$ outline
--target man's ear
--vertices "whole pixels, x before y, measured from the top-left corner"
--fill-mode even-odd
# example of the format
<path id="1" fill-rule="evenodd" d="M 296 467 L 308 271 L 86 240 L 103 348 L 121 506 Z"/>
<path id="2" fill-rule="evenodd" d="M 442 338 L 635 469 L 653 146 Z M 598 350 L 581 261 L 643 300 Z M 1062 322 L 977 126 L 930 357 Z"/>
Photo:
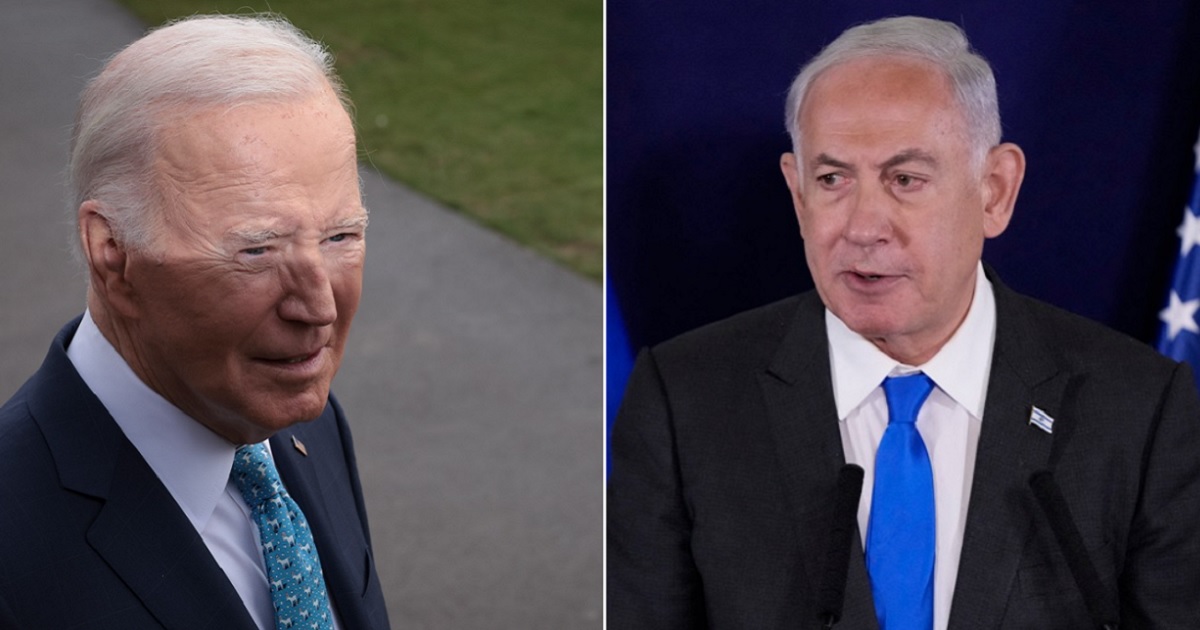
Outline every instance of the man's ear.
<path id="1" fill-rule="evenodd" d="M 801 191 L 800 172 L 799 174 L 797 157 L 794 153 L 788 152 L 783 154 L 780 159 L 780 167 L 790 192 L 791 197 L 795 213 L 799 224 L 802 237 L 804 232 L 801 210 L 803 206 L 803 199 Z"/>
<path id="2" fill-rule="evenodd" d="M 78 225 L 82 252 L 88 267 L 91 291 L 119 313 L 131 318 L 136 312 L 135 292 L 128 276 L 129 257 L 123 245 L 117 241 L 103 203 L 95 200 L 87 200 L 81 204 L 78 213 Z"/>
<path id="3" fill-rule="evenodd" d="M 1022 150 L 1014 143 L 1003 143 L 990 150 L 986 159 L 983 177 L 984 209 L 984 234 L 988 239 L 998 236 L 1005 231 L 1011 219 L 1025 171 L 1026 161 Z"/>

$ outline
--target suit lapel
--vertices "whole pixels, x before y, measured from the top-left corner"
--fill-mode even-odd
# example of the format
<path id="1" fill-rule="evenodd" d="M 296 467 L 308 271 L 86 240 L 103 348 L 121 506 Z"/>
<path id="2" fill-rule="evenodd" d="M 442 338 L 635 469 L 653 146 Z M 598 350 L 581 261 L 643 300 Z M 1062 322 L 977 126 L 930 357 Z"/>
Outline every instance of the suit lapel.
<path id="1" fill-rule="evenodd" d="M 64 488 L 96 498 L 102 505 L 88 533 L 88 542 L 163 626 L 174 628 L 226 628 L 254 630 L 255 626 L 241 600 L 189 521 L 148 465 L 76 373 L 65 353 L 65 347 L 79 320 L 61 332 L 41 369 L 42 377 L 29 399 L 30 410 L 47 440 Z"/>
<path id="2" fill-rule="evenodd" d="M 126 443 L 118 455 L 113 474 L 110 494 L 88 534 L 88 541 L 164 626 L 171 628 L 256 628 L 241 599 L 201 539 L 168 492 L 153 474 L 132 445 Z"/>
<path id="3" fill-rule="evenodd" d="M 768 422 L 785 482 L 791 510 L 795 518 L 800 562 L 813 596 L 821 588 L 839 469 L 845 462 L 830 375 L 828 347 L 823 318 L 825 309 L 814 291 L 801 296 L 796 317 L 766 371 L 759 379 L 767 411 Z M 855 535 L 847 583 L 842 627 L 875 628 L 876 622 L 861 544 L 861 536 Z"/>
<path id="4" fill-rule="evenodd" d="M 1029 423 L 1032 408 L 1036 406 L 1053 417 L 1059 417 L 1070 375 L 1060 371 L 1044 341 L 1038 335 L 1035 321 L 1016 295 L 989 272 L 996 296 L 997 327 L 989 385 L 981 429 L 958 574 L 949 622 L 951 628 L 999 628 L 1016 579 L 1018 565 L 1033 522 L 1027 481 L 1032 473 L 1047 467 L 1053 436 Z"/>

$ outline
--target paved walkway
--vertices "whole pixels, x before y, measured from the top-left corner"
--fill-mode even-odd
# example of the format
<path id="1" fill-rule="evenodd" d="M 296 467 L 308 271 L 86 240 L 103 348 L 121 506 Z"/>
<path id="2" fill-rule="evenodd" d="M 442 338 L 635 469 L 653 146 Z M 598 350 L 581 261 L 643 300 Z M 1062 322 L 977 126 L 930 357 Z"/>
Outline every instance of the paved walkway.
<path id="1" fill-rule="evenodd" d="M 354 429 L 381 577 L 394 626 L 407 629 L 600 628 L 602 533 L 601 291 L 597 287 L 368 170 L 364 172 L 367 203 L 372 213 L 363 301 L 335 389 L 347 410 Z M 63 182 L 67 138 L 79 90 L 106 58 L 143 33 L 144 27 L 110 0 L 26 0 L 7 7 L 0 28 L 0 218 L 0 397 L 3 401 L 36 369 L 58 327 L 83 309 L 84 279 L 69 255 L 70 221 Z"/>

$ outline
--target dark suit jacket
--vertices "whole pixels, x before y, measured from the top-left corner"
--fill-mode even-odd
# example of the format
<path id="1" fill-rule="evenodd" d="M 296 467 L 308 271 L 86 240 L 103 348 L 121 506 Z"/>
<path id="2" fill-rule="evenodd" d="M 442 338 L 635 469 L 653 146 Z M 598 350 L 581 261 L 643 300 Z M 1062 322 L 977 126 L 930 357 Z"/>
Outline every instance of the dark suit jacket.
<path id="1" fill-rule="evenodd" d="M 822 302 L 811 292 L 694 331 L 640 354 L 613 431 L 608 513 L 608 626 L 611 630 L 697 628 L 820 628 L 816 601 L 829 543 L 837 474 L 844 460 L 832 390 Z M 1053 471 L 1110 601 L 1119 602 L 1122 628 L 1200 628 L 1200 405 L 1189 369 L 1099 325 L 1012 292 L 993 278 L 997 309 L 997 333 L 960 564 L 949 622 L 950 629 L 1054 629 L 1095 627 L 1027 481 L 1035 471 Z M 877 628 L 859 536 L 851 553 L 842 629 Z M 1029 423 L 1032 405 L 1056 418 L 1052 436 Z"/>
<path id="2" fill-rule="evenodd" d="M 256 627 L 236 592 L 179 506 L 78 375 L 64 351 L 78 324 L 78 319 L 58 334 L 42 366 L 0 411 L 0 628 L 43 629 L 173 629 L 252 630 Z M 367 521 L 350 433 L 339 405 L 333 397 L 319 419 L 281 432 L 272 438 L 272 448 L 281 477 L 309 520 L 321 559 L 330 596 L 347 630 L 388 628 L 387 613 L 372 557 Z M 291 445 L 293 434 L 307 447 L 307 458 Z"/>

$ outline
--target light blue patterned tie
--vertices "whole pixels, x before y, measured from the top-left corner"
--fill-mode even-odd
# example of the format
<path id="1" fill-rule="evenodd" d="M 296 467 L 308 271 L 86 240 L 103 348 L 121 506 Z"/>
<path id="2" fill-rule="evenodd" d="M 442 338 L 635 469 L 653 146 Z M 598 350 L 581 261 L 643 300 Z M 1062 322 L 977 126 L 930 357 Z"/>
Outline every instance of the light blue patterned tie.
<path id="1" fill-rule="evenodd" d="M 306 520 L 299 507 L 286 491 L 263 443 L 238 447 L 235 457 L 231 477 L 254 515 L 257 525 L 275 612 L 276 629 L 332 630 L 333 623 L 319 558 Z"/>
<path id="2" fill-rule="evenodd" d="M 872 505 L 869 519 L 866 557 L 880 630 L 931 630 L 933 617 L 933 585 L 935 550 L 935 518 L 932 469 L 926 447 L 915 425 L 917 413 L 933 388 L 933 382 L 921 372 L 907 376 L 887 378 L 883 384 L 889 412 L 889 423 L 877 450 Z"/>

